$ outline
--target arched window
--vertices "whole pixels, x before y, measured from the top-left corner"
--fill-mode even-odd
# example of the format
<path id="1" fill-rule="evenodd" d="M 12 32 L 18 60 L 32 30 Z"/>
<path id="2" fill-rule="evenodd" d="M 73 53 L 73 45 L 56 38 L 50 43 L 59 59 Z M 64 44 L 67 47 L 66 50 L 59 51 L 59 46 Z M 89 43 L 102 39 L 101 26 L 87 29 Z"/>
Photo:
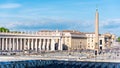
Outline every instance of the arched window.
<path id="1" fill-rule="evenodd" d="M 102 45 L 102 40 L 100 40 L 100 45 Z"/>

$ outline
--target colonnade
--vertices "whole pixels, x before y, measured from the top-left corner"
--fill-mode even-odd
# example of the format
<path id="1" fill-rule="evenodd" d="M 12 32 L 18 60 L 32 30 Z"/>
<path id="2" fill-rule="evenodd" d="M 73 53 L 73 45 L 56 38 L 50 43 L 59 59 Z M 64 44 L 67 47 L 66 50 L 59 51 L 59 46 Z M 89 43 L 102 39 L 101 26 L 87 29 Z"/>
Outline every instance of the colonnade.
<path id="1" fill-rule="evenodd" d="M 61 39 L 57 39 L 60 41 L 56 42 L 55 41 L 55 39 L 51 38 L 36 38 L 38 37 L 34 38 L 24 38 L 18 37 L 20 38 L 15 37 L 11 38 L 13 37 L 9 38 L 5 37 L 1 37 L 0 40 L 0 50 L 5 51 L 16 51 L 14 52 L 20 51 L 29 50 L 38 52 L 39 51 L 54 51 L 55 49 L 55 43 L 59 43 L 58 44 L 58 50 L 62 50 L 62 46 Z"/>

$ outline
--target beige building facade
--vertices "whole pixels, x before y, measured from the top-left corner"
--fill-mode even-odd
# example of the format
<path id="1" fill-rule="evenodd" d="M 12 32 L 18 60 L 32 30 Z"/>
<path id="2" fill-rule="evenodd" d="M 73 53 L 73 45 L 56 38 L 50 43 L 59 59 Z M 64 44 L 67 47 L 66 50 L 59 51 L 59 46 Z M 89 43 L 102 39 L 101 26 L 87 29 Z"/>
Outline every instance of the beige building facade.
<path id="1" fill-rule="evenodd" d="M 98 44 L 99 46 L 100 51 L 102 49 L 107 49 L 113 47 L 111 46 L 113 42 L 115 39 L 115 35 L 108 33 L 104 33 L 106 34 L 99 34 L 99 39 L 98 43 L 100 44 Z M 86 33 L 87 40 L 87 44 L 86 49 L 89 49 L 94 50 L 95 48 L 95 39 L 96 41 L 95 37 L 95 33 Z"/>
<path id="2" fill-rule="evenodd" d="M 65 50 L 74 50 L 89 49 L 94 50 L 95 48 L 95 34 L 93 33 L 83 33 L 78 31 L 72 30 L 65 30 L 61 31 L 55 30 L 57 31 L 44 30 L 40 30 L 42 31 L 39 31 L 35 33 L 27 33 L 23 32 L 19 33 L 0 33 L 0 50 L 3 51 L 26 51 L 24 50 L 31 51 L 39 52 L 42 51 L 51 51 L 62 50 L 60 51 Z M 99 50 L 100 48 L 105 49 L 107 49 L 111 47 L 111 45 L 115 39 L 115 35 L 111 35 L 113 34 L 105 33 L 107 34 L 99 34 Z"/>
<path id="3" fill-rule="evenodd" d="M 63 50 L 68 50 L 81 49 L 86 49 L 86 44 L 87 40 L 86 42 L 86 37 L 84 33 L 78 32 L 80 31 L 69 30 L 57 31 L 59 30 L 53 31 L 44 30 L 42 31 L 37 32 L 40 33 L 38 34 L 44 36 L 45 35 L 54 36 L 60 36 L 61 38 L 61 40 L 59 41 L 61 41 L 63 46 Z M 55 40 L 56 44 L 58 42 L 57 38 L 58 39 L 57 37 L 55 38 L 56 42 Z"/>
<path id="4" fill-rule="evenodd" d="M 55 36 L 59 36 L 53 39 L 55 39 L 55 43 L 56 43 L 60 42 L 58 40 L 59 37 L 62 39 L 60 40 L 62 43 L 63 50 L 75 50 L 86 49 L 95 50 L 96 49 L 95 46 L 95 41 L 96 43 L 95 39 L 96 41 L 95 33 L 85 33 L 73 30 L 65 30 L 61 31 L 55 30 L 57 31 L 52 31 L 42 30 L 44 31 L 39 31 L 39 35 L 45 36 L 43 35 Z M 115 35 L 108 33 L 104 33 L 106 34 L 99 34 L 99 38 L 98 45 L 99 47 L 97 48 L 102 49 L 106 49 L 111 48 L 111 46 L 113 42 L 115 39 Z"/>

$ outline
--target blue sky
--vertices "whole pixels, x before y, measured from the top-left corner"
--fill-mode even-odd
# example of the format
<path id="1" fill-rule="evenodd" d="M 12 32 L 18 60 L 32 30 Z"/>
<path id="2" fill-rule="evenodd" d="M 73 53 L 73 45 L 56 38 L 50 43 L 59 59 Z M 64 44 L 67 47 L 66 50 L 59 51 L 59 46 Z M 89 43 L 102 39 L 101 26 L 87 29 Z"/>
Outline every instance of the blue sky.
<path id="1" fill-rule="evenodd" d="M 10 30 L 27 31 L 37 31 L 45 29 L 54 30 L 62 30 L 66 29 L 71 30 L 78 30 L 82 32 L 93 32 L 94 30 L 94 26 L 95 14 L 96 4 L 98 7 L 99 12 L 100 16 L 99 19 L 100 29 L 100 33 L 104 33 L 109 32 L 117 35 L 120 36 L 120 31 L 119 33 L 120 27 L 120 9 L 119 5 L 120 1 L 118 0 L 0 0 L 0 26 L 3 27 L 9 28 Z"/>

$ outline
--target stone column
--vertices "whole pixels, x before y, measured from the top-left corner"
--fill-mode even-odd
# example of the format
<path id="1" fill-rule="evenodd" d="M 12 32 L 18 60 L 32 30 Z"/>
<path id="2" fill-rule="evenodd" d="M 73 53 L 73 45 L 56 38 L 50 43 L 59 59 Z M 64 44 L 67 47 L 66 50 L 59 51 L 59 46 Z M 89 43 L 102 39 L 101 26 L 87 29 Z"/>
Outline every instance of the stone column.
<path id="1" fill-rule="evenodd" d="M 39 39 L 39 49 L 41 52 L 41 39 Z"/>
<path id="2" fill-rule="evenodd" d="M 59 46 L 61 46 L 61 50 L 63 50 L 63 39 L 62 37 L 60 41 L 61 45 Z"/>
<path id="3" fill-rule="evenodd" d="M 9 51 L 11 51 L 11 38 L 9 38 Z"/>
<path id="4" fill-rule="evenodd" d="M 19 47 L 20 45 L 20 50 L 23 50 L 22 39 L 23 38 L 20 38 L 20 42 Z"/>
<path id="5" fill-rule="evenodd" d="M 54 51 L 55 49 L 55 40 L 53 38 L 51 41 L 51 51 Z"/>
<path id="6" fill-rule="evenodd" d="M 20 42 L 21 41 L 19 37 L 18 40 L 18 50 L 20 50 L 21 49 Z"/>
<path id="7" fill-rule="evenodd" d="M 15 38 L 13 38 L 13 50 L 16 50 L 15 46 L 16 48 L 15 42 Z"/>
<path id="8" fill-rule="evenodd" d="M 50 50 L 49 47 L 49 43 L 50 43 L 48 38 L 47 40 L 47 51 Z"/>
<path id="9" fill-rule="evenodd" d="M 63 45 L 62 40 L 60 37 L 58 44 L 59 42 L 58 50 L 62 50 L 62 43 Z"/>
<path id="10" fill-rule="evenodd" d="M 27 49 L 30 50 L 30 39 L 28 37 L 27 45 Z"/>
<path id="11" fill-rule="evenodd" d="M 6 38 L 4 38 L 4 49 L 5 51 L 6 41 L 5 43 L 6 39 L 5 41 Z"/>
<path id="12" fill-rule="evenodd" d="M 19 50 L 19 47 L 18 38 L 16 38 L 16 50 Z"/>
<path id="13" fill-rule="evenodd" d="M 61 41 L 60 43 L 61 39 L 58 39 L 58 50 L 61 50 Z"/>
<path id="14" fill-rule="evenodd" d="M 26 39 L 24 37 L 24 48 L 23 46 L 24 50 L 27 50 L 26 43 Z"/>
<path id="15" fill-rule="evenodd" d="M 43 39 L 43 42 L 42 49 L 45 50 L 45 39 Z"/>
<path id="16" fill-rule="evenodd" d="M 0 37 L 0 50 L 2 50 L 2 39 Z"/>
<path id="17" fill-rule="evenodd" d="M 45 49 L 43 50 L 47 50 L 47 39 L 45 39 Z"/>
<path id="18" fill-rule="evenodd" d="M 11 40 L 11 51 L 13 51 L 13 41 L 12 43 L 13 39 L 12 37 Z"/>
<path id="19" fill-rule="evenodd" d="M 5 47 L 7 51 L 8 45 L 8 38 L 6 38 L 6 47 Z"/>
<path id="20" fill-rule="evenodd" d="M 32 37 L 31 44 L 31 50 L 35 49 L 34 48 L 33 46 L 35 45 L 33 45 L 34 39 Z"/>
<path id="21" fill-rule="evenodd" d="M 2 38 L 2 50 L 4 50 L 4 38 Z"/>
<path id="22" fill-rule="evenodd" d="M 35 51 L 38 51 L 37 39 L 36 37 L 35 42 Z"/>

